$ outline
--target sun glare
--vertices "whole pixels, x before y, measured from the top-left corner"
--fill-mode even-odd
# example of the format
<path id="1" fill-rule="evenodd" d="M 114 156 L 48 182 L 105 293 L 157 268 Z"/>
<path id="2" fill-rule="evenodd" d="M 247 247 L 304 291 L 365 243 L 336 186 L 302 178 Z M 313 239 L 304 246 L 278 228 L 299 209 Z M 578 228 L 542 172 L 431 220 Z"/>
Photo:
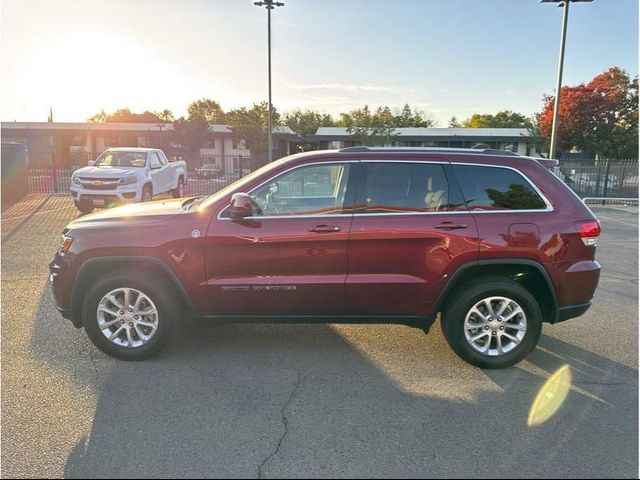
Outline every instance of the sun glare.
<path id="1" fill-rule="evenodd" d="M 126 106 L 134 111 L 143 110 L 167 97 L 167 89 L 178 84 L 176 76 L 161 58 L 151 49 L 133 39 L 100 32 L 77 31 L 69 33 L 48 44 L 44 44 L 40 51 L 35 52 L 27 82 L 33 100 L 39 100 L 45 104 L 55 98 L 59 108 L 63 109 L 67 117 L 85 118 L 96 112 L 96 102 L 108 112 Z"/>

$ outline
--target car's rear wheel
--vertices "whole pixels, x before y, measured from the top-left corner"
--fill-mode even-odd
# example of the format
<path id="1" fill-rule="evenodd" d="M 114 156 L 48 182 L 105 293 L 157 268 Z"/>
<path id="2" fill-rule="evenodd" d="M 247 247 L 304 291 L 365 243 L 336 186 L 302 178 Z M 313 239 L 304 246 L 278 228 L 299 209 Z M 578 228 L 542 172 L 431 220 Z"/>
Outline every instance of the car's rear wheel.
<path id="1" fill-rule="evenodd" d="M 443 330 L 446 340 L 452 348 L 462 359 L 475 366 L 492 369 L 510 367 L 524 359 L 536 346 L 541 333 L 542 323 L 542 315 L 538 304 L 529 291 L 514 281 L 501 277 L 486 277 L 466 282 L 452 293 L 443 312 Z"/>
<path id="2" fill-rule="evenodd" d="M 177 188 L 172 190 L 171 193 L 173 198 L 180 198 L 184 197 L 184 182 L 182 178 L 179 178 Z"/>
<path id="3" fill-rule="evenodd" d="M 151 357 L 160 351 L 171 337 L 181 312 L 179 299 L 169 284 L 162 281 L 152 281 L 123 272 L 117 272 L 98 280 L 85 296 L 82 309 L 84 327 L 89 337 L 96 347 L 110 356 L 125 360 L 141 360 Z"/>

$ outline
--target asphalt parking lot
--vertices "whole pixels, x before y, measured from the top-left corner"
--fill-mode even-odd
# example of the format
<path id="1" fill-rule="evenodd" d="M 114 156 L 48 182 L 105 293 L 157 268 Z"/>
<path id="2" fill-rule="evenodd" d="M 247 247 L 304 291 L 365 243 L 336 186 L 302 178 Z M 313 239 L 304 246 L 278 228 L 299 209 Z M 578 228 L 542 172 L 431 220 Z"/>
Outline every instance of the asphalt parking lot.
<path id="1" fill-rule="evenodd" d="M 32 197 L 2 212 L 2 477 L 27 477 L 409 477 L 638 477 L 638 217 L 637 208 L 593 208 L 604 226 L 597 257 L 604 268 L 594 307 L 583 317 L 555 326 L 545 325 L 540 345 L 527 361 L 505 371 L 481 371 L 462 362 L 448 348 L 437 324 L 428 335 L 402 326 L 337 326 L 231 325 L 202 329 L 188 325 L 159 357 L 142 363 L 121 363 L 102 354 L 91 345 L 82 330 L 76 330 L 56 313 L 47 284 L 47 266 L 64 226 L 76 213 L 68 197 Z M 572 387 L 557 413 L 540 426 L 527 426 L 535 397 L 551 375 L 568 364 Z"/>

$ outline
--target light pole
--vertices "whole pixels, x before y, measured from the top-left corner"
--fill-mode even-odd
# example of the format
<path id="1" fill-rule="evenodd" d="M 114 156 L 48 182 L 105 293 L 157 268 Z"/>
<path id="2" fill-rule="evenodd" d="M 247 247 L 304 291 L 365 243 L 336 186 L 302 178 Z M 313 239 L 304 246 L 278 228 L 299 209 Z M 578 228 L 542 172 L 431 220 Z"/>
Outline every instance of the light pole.
<path id="1" fill-rule="evenodd" d="M 569 10 L 569 4 L 572 2 L 590 2 L 593 0 L 541 0 L 541 3 L 555 3 L 559 7 L 563 7 L 563 17 L 561 34 L 560 49 L 555 99 L 554 100 L 554 107 L 552 121 L 552 127 L 550 147 L 549 158 L 554 159 L 556 152 L 558 117 L 560 103 L 562 80 L 563 69 L 567 27 Z"/>
<path id="2" fill-rule="evenodd" d="M 273 161 L 272 134 L 272 98 L 271 75 L 271 12 L 276 7 L 284 6 L 284 3 L 271 0 L 264 0 L 262 1 L 254 2 L 254 5 L 259 6 L 265 6 L 268 14 L 268 162 Z"/>

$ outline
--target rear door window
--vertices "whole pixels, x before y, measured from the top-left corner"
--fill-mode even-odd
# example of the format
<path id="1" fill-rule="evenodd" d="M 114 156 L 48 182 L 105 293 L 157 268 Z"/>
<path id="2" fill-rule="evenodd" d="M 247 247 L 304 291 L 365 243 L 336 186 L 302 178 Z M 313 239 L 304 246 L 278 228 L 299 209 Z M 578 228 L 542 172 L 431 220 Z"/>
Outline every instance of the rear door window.
<path id="1" fill-rule="evenodd" d="M 464 165 L 454 165 L 453 168 L 458 181 L 461 187 L 468 209 L 472 210 L 534 210 L 546 208 L 546 203 L 532 186 L 520 173 L 508 168 Z"/>
<path id="2" fill-rule="evenodd" d="M 414 213 L 437 212 L 455 210 L 450 204 L 450 189 L 444 170 L 443 165 L 434 163 L 407 163 L 395 161 L 391 162 L 367 162 L 366 175 L 363 191 L 360 195 L 358 213 L 373 214 Z"/>

